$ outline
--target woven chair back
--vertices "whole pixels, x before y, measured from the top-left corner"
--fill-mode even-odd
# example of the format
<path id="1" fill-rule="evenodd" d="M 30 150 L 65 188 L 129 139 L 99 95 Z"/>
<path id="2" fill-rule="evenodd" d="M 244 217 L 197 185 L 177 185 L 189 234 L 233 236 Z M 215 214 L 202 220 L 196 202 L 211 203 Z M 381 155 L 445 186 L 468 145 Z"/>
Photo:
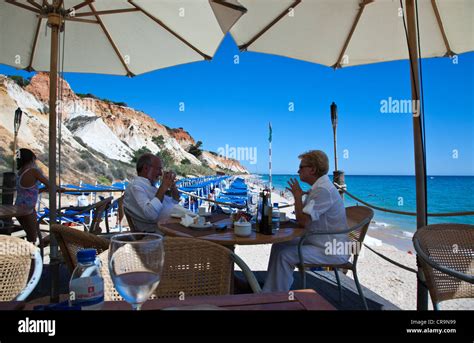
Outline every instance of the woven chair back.
<path id="1" fill-rule="evenodd" d="M 12 301 L 27 285 L 32 268 L 32 257 L 35 253 L 36 247 L 31 243 L 19 238 L 5 235 L 0 235 L 0 301 Z"/>
<path id="2" fill-rule="evenodd" d="M 96 249 L 98 254 L 108 249 L 109 245 L 109 241 L 103 238 L 90 233 L 77 230 L 63 225 L 56 224 L 51 226 L 51 231 L 55 236 L 57 240 L 63 257 L 66 264 L 71 272 L 74 270 L 77 264 L 77 252 L 82 249 L 88 248 L 92 248 Z"/>
<path id="3" fill-rule="evenodd" d="M 414 240 L 418 240 L 420 246 L 423 252 L 435 263 L 470 276 L 474 275 L 474 226 L 462 224 L 436 224 L 426 226 L 417 230 L 414 236 Z M 419 260 L 426 279 L 432 300 L 436 303 L 446 300 L 461 298 L 474 298 L 474 284 L 469 283 L 444 273 L 432 267 L 421 258 Z"/>
<path id="4" fill-rule="evenodd" d="M 234 262 L 229 249 L 214 243 L 197 239 L 189 238 L 165 237 L 164 243 L 165 255 L 164 265 L 160 283 L 152 297 L 163 298 L 173 298 L 193 296 L 222 295 L 230 294 L 232 266 Z M 106 301 L 123 300 L 114 287 L 108 268 L 108 251 L 101 253 L 100 258 L 102 262 L 101 272 L 104 279 L 104 296 Z"/>

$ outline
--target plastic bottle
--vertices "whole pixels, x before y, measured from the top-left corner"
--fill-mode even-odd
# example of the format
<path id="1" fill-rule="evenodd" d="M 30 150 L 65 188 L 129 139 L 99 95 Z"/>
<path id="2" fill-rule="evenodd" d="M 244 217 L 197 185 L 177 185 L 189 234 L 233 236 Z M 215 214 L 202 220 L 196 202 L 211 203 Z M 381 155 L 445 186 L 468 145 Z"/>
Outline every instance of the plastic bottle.
<path id="1" fill-rule="evenodd" d="M 267 200 L 267 195 L 264 189 L 261 194 L 262 198 L 261 213 L 261 220 L 259 224 L 259 232 L 264 234 L 268 231 L 267 226 L 268 228 L 268 219 Z"/>
<path id="2" fill-rule="evenodd" d="M 260 192 L 257 204 L 256 223 L 256 231 L 257 233 L 260 232 L 261 225 L 263 213 L 263 192 Z"/>
<path id="3" fill-rule="evenodd" d="M 69 285 L 69 300 L 70 306 L 80 306 L 82 310 L 100 310 L 104 301 L 104 282 L 100 272 L 99 264 L 96 261 L 96 249 L 84 249 L 77 252 L 77 265 L 72 274 Z"/>
<path id="4" fill-rule="evenodd" d="M 271 200 L 269 192 L 266 188 L 263 193 L 264 193 L 263 204 L 263 212 L 262 224 L 260 228 L 260 233 L 267 235 L 271 235 L 272 233 L 272 213 Z"/>

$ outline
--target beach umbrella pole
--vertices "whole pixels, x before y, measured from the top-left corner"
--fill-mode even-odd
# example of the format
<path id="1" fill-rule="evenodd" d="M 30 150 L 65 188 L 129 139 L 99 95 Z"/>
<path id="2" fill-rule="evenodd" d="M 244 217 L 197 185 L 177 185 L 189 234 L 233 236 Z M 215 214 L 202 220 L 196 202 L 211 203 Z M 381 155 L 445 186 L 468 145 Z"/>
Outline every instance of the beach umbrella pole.
<path id="1" fill-rule="evenodd" d="M 50 226 L 56 222 L 56 213 L 57 209 L 56 202 L 56 155 L 57 151 L 56 147 L 57 141 L 56 139 L 57 135 L 56 111 L 57 89 L 58 55 L 58 51 L 59 31 L 61 23 L 61 19 L 58 13 L 49 13 L 48 18 L 48 25 L 51 29 L 50 65 L 50 71 L 49 116 L 49 195 L 50 217 Z M 50 248 L 51 287 L 50 301 L 53 303 L 59 302 L 59 292 L 58 288 L 59 282 L 59 272 L 58 245 L 54 235 L 51 235 Z"/>
<path id="2" fill-rule="evenodd" d="M 419 92 L 420 88 L 418 66 L 418 48 L 416 31 L 415 12 L 415 7 L 414 0 L 406 0 L 406 8 L 410 64 L 410 70 L 412 97 L 414 145 L 414 152 L 416 187 L 416 202 L 417 224 L 417 230 L 427 224 L 426 184 L 425 156 L 423 150 L 422 129 L 419 101 L 420 99 Z M 418 267 L 417 290 L 417 310 L 428 310 L 428 292 L 425 286 L 421 283 L 420 278 L 422 271 Z"/>

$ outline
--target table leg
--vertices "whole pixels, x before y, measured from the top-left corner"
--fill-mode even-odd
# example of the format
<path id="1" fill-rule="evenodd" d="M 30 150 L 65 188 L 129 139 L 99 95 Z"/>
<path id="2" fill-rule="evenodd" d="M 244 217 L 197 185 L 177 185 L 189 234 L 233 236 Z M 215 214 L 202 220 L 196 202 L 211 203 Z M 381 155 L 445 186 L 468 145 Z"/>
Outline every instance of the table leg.
<path id="1" fill-rule="evenodd" d="M 238 287 L 238 284 L 237 287 L 236 287 L 235 282 L 237 279 L 234 274 L 234 263 L 232 263 L 231 270 L 231 275 L 230 294 L 234 294 L 235 288 L 239 288 Z M 226 246 L 227 248 L 233 252 L 235 252 L 235 245 L 230 245 L 232 246 Z"/>

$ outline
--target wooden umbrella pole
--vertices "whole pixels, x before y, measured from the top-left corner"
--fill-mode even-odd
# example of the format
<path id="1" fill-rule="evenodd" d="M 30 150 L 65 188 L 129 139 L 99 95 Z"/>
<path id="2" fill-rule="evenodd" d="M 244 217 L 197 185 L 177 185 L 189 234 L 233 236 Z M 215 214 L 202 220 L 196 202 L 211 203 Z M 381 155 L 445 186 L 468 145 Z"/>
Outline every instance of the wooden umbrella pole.
<path id="1" fill-rule="evenodd" d="M 410 62 L 413 116 L 414 148 L 416 185 L 416 199 L 417 229 L 426 225 L 426 219 L 427 207 L 425 195 L 426 191 L 426 184 L 425 157 L 423 148 L 421 116 L 419 103 L 420 99 L 420 88 L 418 66 L 418 56 L 417 31 L 415 19 L 415 7 L 414 0 L 406 0 L 406 8 Z M 426 287 L 422 284 L 418 277 L 417 292 L 417 310 L 428 310 L 428 293 Z"/>
<path id="2" fill-rule="evenodd" d="M 56 213 L 57 209 L 56 198 L 56 162 L 57 142 L 56 137 L 57 133 L 56 112 L 57 90 L 58 54 L 58 43 L 59 31 L 61 23 L 61 19 L 58 13 L 50 13 L 48 16 L 48 25 L 51 29 L 50 71 L 49 116 L 49 195 L 50 225 L 56 224 Z M 59 291 L 58 293 L 59 275 L 58 245 L 54 235 L 51 235 L 50 248 L 51 285 L 51 302 L 56 304 L 59 300 Z"/>

